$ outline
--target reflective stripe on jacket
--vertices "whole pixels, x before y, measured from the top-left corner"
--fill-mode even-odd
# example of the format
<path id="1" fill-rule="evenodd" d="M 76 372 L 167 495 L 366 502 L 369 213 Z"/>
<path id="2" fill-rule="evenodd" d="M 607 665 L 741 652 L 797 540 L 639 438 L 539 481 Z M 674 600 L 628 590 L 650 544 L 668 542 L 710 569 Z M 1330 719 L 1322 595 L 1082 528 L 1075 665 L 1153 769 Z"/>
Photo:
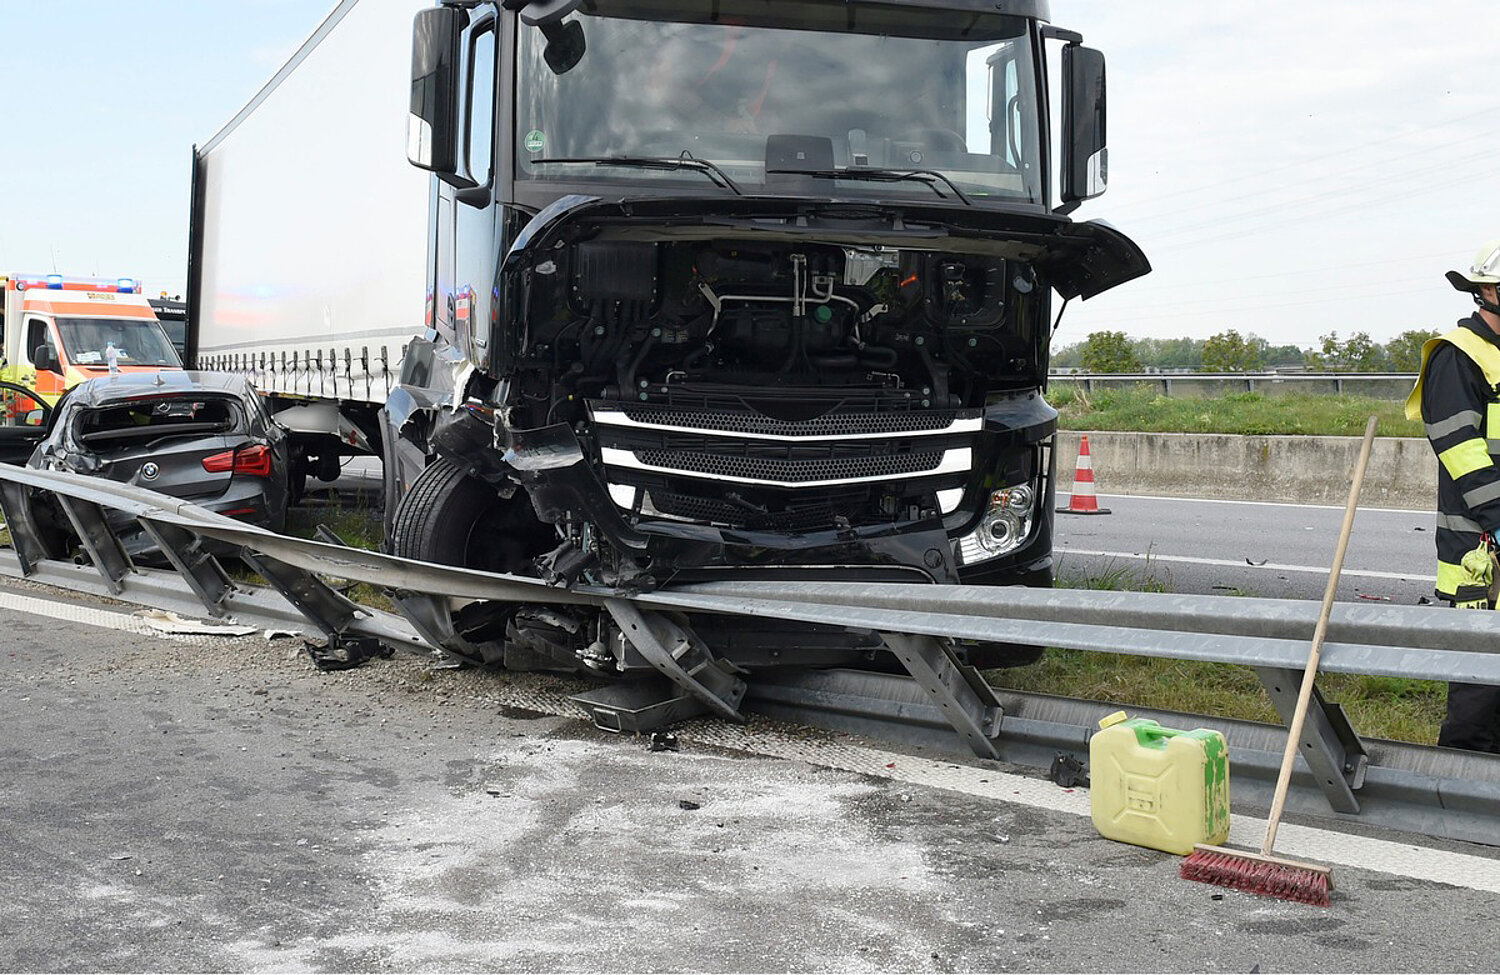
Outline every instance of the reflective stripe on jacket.
<path id="1" fill-rule="evenodd" d="M 1463 556 L 1477 547 L 1485 530 L 1495 535 L 1500 526 L 1500 432 L 1500 338 L 1476 314 L 1460 322 L 1456 329 L 1423 345 L 1420 377 L 1406 403 L 1406 416 L 1424 421 L 1426 434 L 1439 460 L 1437 500 L 1436 542 L 1438 561 L 1436 594 L 1446 599 L 1464 601 L 1485 598 L 1482 585 L 1462 566 Z"/>

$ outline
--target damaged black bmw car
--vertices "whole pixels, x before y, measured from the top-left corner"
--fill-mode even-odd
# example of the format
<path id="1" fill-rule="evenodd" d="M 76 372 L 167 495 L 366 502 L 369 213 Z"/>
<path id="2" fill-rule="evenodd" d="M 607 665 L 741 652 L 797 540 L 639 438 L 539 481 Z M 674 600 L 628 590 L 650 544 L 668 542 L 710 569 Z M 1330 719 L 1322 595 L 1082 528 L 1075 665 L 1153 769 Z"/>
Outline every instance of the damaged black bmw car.
<path id="1" fill-rule="evenodd" d="M 276 530 L 284 527 L 288 503 L 288 449 L 286 433 L 270 417 L 252 385 L 240 376 L 219 372 L 173 371 L 100 377 L 75 386 L 50 410 L 36 397 L 31 411 L 13 411 L 5 445 L 13 462 L 24 445 L 33 445 L 25 466 L 79 473 L 139 486 L 194 503 L 215 512 Z M 119 511 L 111 514 L 110 523 L 131 556 L 148 554 L 155 547 L 133 520 Z M 12 399 L 22 399 L 22 390 L 11 389 Z"/>

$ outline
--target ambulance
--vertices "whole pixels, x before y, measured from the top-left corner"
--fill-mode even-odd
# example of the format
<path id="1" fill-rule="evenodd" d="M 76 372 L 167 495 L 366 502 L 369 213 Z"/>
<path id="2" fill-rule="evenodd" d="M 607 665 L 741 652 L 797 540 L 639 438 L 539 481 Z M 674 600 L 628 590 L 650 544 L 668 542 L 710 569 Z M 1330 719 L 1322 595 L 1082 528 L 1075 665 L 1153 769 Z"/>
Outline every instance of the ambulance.
<path id="1" fill-rule="evenodd" d="M 181 360 L 140 288 L 133 278 L 105 279 L 23 274 L 0 277 L 3 288 L 3 362 L 0 366 L 0 380 L 31 389 L 49 403 L 55 403 L 63 392 L 84 380 L 113 373 L 151 372 L 182 369 Z"/>

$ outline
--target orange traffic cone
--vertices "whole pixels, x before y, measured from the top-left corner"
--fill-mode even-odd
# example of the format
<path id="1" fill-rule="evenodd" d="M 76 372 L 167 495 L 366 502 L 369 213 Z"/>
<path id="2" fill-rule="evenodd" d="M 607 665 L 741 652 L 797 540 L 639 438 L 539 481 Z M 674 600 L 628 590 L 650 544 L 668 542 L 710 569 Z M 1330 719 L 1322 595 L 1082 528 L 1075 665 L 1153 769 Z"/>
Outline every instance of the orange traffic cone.
<path id="1" fill-rule="evenodd" d="M 1073 513 L 1093 515 L 1109 514 L 1111 509 L 1099 507 L 1095 493 L 1094 478 L 1087 435 L 1081 439 L 1074 480 L 1069 506 L 1057 508 L 1058 513 Z"/>

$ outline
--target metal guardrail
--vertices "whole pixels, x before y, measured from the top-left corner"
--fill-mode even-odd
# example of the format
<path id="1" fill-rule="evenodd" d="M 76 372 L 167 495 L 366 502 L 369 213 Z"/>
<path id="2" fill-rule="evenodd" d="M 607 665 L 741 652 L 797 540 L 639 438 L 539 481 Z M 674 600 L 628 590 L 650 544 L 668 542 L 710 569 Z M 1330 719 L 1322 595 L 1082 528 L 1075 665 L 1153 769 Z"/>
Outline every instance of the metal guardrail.
<path id="1" fill-rule="evenodd" d="M 610 613 L 637 651 L 703 709 L 738 719 L 742 706 L 797 720 L 952 748 L 954 732 L 978 756 L 1044 764 L 1054 750 L 1086 750 L 1088 736 L 1108 705 L 994 692 L 952 649 L 951 639 L 1017 643 L 1244 665 L 1256 669 L 1284 720 L 1290 717 L 1318 607 L 1297 601 L 1143 593 L 820 582 L 717 582 L 636 594 L 589 586 L 561 589 L 536 579 L 443 566 L 269 532 L 144 489 L 69 473 L 0 467 L 0 499 L 14 551 L 0 556 L 0 571 L 170 609 L 249 621 L 303 619 L 335 649 L 368 641 L 427 652 L 451 637 L 448 598 L 592 606 Z M 1500 757 L 1361 740 L 1338 705 L 1317 694 L 1302 740 L 1306 769 L 1294 782 L 1293 808 L 1455 838 L 1493 841 L 1500 832 Z M 1500 613 L 1458 613 L 1433 607 L 1339 604 L 1334 610 L 1322 659 L 1326 671 L 1500 684 Z M 910 677 L 854 671 L 764 672 L 741 679 L 736 666 L 684 638 L 664 614 L 675 612 L 789 620 L 879 634 Z M 1173 714 L 1165 720 L 1224 727 L 1234 750 L 1237 794 L 1256 796 L 1285 740 L 1285 729 Z M 32 505 L 36 495 L 49 496 L 70 522 L 91 567 L 46 557 Z M 171 562 L 175 574 L 135 567 L 106 524 L 105 508 L 124 512 L 143 526 Z M 331 587 L 329 579 L 365 582 L 399 592 L 404 618 L 358 605 Z M 279 598 L 232 583 L 205 541 L 227 545 L 265 578 Z"/>
<path id="2" fill-rule="evenodd" d="M 1259 392 L 1273 394 L 1280 392 L 1358 394 L 1379 398 L 1401 399 L 1409 393 L 1416 380 L 1416 373 L 1284 373 L 1270 372 L 1248 373 L 1163 372 L 1143 373 L 1108 373 L 1052 372 L 1048 382 L 1053 387 L 1070 384 L 1083 387 L 1088 394 L 1103 389 L 1132 387 L 1143 384 L 1156 387 L 1163 395 L 1219 395 L 1229 392 Z"/>

